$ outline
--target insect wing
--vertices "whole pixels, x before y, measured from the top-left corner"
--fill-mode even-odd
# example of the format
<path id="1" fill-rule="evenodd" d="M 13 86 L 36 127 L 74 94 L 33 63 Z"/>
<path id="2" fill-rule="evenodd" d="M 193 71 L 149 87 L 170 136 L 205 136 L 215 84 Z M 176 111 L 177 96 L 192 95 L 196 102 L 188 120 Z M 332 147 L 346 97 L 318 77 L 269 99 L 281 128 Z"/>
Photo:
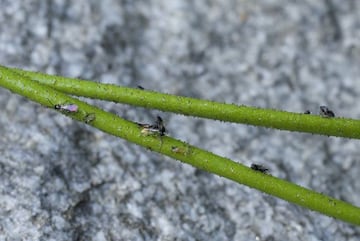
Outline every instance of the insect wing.
<path id="1" fill-rule="evenodd" d="M 77 112 L 78 110 L 78 106 L 74 104 L 68 104 L 70 105 L 65 105 L 64 108 L 65 109 L 69 111 L 70 112 Z"/>

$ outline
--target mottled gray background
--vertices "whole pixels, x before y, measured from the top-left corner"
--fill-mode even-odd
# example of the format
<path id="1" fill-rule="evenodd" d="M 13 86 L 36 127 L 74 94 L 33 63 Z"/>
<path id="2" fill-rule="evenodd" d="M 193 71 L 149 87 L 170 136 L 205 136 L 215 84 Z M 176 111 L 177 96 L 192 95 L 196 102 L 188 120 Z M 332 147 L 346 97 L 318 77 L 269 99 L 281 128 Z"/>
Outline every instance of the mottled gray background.
<path id="1" fill-rule="evenodd" d="M 191 1 L 175 0 L 127 0 L 54 0 L 40 1 L 0 0 L 0 64 L 134 87 L 138 85 L 157 91 L 232 103 L 302 112 L 308 109 L 317 114 L 319 105 L 327 105 L 338 116 L 360 118 L 359 100 L 360 92 L 360 2 L 355 0 L 288 1 L 202 0 Z M 0 240 L 268 240 L 359 240 L 360 228 L 318 214 L 154 153 L 71 120 L 8 91 L 0 88 L 0 126 L 1 130 L 0 147 Z M 110 103 L 95 102 L 100 106 L 125 118 L 140 122 L 151 122 L 158 113 L 165 119 L 170 135 L 248 165 L 254 162 L 263 164 L 270 168 L 273 175 L 360 206 L 360 141 L 266 129 L 211 121 Z"/>

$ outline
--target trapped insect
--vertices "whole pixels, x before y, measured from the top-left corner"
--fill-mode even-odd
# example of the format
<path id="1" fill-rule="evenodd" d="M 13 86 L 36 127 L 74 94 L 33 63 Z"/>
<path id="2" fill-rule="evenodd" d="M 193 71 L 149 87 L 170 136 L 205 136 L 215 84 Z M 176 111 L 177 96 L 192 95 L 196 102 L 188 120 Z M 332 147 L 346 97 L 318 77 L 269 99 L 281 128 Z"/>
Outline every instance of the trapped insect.
<path id="1" fill-rule="evenodd" d="M 53 107 L 54 109 L 68 113 L 73 113 L 78 112 L 79 109 L 77 105 L 75 104 L 57 104 L 53 105 Z M 49 99 L 47 100 L 52 104 L 53 104 Z"/>
<path id="2" fill-rule="evenodd" d="M 320 115 L 323 117 L 330 118 L 335 117 L 335 116 L 334 112 L 329 109 L 328 107 L 324 106 L 320 106 Z"/>
<path id="3" fill-rule="evenodd" d="M 65 105 L 56 104 L 54 107 L 54 109 L 70 113 L 77 112 L 78 110 L 78 106 L 75 104 L 63 104 Z"/>
<path id="4" fill-rule="evenodd" d="M 255 164 L 253 163 L 250 168 L 256 171 L 258 171 L 265 174 L 268 174 L 269 170 L 268 168 L 264 167 L 264 166 L 259 164 Z"/>
<path id="5" fill-rule="evenodd" d="M 149 124 L 145 124 L 137 123 L 139 127 L 141 127 L 142 128 L 141 133 L 144 135 L 158 134 L 160 136 L 164 136 L 166 131 L 162 118 L 159 116 L 158 115 L 155 124 L 151 125 Z"/>

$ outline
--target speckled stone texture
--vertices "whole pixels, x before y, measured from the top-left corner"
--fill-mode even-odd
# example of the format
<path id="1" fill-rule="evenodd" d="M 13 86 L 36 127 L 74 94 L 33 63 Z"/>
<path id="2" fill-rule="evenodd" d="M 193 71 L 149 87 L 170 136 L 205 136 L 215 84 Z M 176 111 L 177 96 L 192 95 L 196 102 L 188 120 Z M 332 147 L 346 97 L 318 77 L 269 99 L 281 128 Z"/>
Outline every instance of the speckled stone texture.
<path id="1" fill-rule="evenodd" d="M 191 1 L 175 0 L 114 0 L 41 1 L 0 0 L 0 64 L 133 87 L 138 85 L 157 91 L 218 101 L 299 112 L 307 110 L 318 114 L 320 105 L 326 105 L 338 116 L 360 118 L 359 100 L 360 94 L 360 2 L 353 0 L 288 1 L 202 0 Z M 360 228 L 321 215 L 154 153 L 71 120 L 0 88 L 0 150 L 0 240 L 57 240 L 262 240 L 266 241 L 279 240 L 360 240 Z M 360 141 L 266 129 L 206 120 L 111 103 L 91 101 L 103 108 L 130 120 L 150 123 L 158 113 L 163 117 L 170 135 L 245 164 L 259 163 L 267 166 L 273 175 L 360 206 Z"/>

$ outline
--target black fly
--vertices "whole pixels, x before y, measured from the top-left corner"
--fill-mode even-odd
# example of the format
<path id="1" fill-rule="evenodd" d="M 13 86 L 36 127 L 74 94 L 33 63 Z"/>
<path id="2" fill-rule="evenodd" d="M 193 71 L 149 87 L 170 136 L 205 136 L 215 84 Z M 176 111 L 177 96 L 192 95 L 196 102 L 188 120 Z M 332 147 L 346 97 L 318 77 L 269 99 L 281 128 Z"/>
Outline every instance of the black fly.
<path id="1" fill-rule="evenodd" d="M 264 167 L 264 166 L 259 164 L 255 164 L 253 163 L 250 168 L 256 171 L 258 171 L 265 174 L 268 174 L 269 170 L 268 168 Z"/>
<path id="2" fill-rule="evenodd" d="M 330 118 L 335 117 L 335 116 L 334 112 L 329 109 L 328 107 L 324 106 L 320 106 L 320 115 L 323 117 Z"/>

